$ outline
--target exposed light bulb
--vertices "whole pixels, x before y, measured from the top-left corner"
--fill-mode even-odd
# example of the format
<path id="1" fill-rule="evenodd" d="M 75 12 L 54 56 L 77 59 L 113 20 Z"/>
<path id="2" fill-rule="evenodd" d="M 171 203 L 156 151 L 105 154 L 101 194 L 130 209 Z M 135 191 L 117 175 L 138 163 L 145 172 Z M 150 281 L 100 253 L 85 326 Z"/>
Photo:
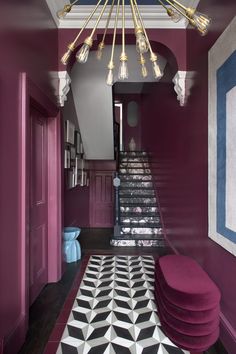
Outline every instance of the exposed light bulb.
<path id="1" fill-rule="evenodd" d="M 127 61 L 121 60 L 120 63 L 118 75 L 118 79 L 121 80 L 129 79 L 128 78 L 128 68 Z"/>
<path id="2" fill-rule="evenodd" d="M 64 65 L 67 65 L 70 57 L 75 48 L 74 44 L 72 43 L 71 42 L 68 46 L 68 48 L 67 52 L 63 55 L 61 59 L 61 63 Z"/>
<path id="3" fill-rule="evenodd" d="M 62 10 L 57 11 L 57 17 L 60 19 L 64 19 L 67 14 L 67 13 L 71 11 L 72 5 L 68 4 L 66 4 Z"/>
<path id="4" fill-rule="evenodd" d="M 112 69 L 109 69 L 106 82 L 108 84 L 106 85 L 112 86 L 114 82 L 113 71 Z"/>
<path id="5" fill-rule="evenodd" d="M 84 43 L 83 45 L 77 53 L 76 56 L 77 61 L 81 63 L 86 63 L 87 61 L 90 49 L 90 46 L 88 44 Z"/>
<path id="6" fill-rule="evenodd" d="M 202 36 L 205 36 L 207 33 L 209 29 L 211 23 L 211 19 L 208 16 L 198 12 L 195 12 L 192 18 L 197 29 Z"/>
<path id="7" fill-rule="evenodd" d="M 153 71 L 154 77 L 155 79 L 159 79 L 163 76 L 163 72 L 161 70 L 159 65 L 158 65 L 156 60 L 152 62 Z"/>
<path id="8" fill-rule="evenodd" d="M 104 46 L 105 48 L 104 42 L 100 42 L 98 46 L 97 53 L 96 51 L 96 56 L 98 60 L 101 60 L 103 52 Z"/>
<path id="9" fill-rule="evenodd" d="M 143 78 L 147 77 L 148 76 L 148 72 L 145 64 L 141 64 L 141 73 Z"/>
<path id="10" fill-rule="evenodd" d="M 63 65 L 67 65 L 71 54 L 71 51 L 69 50 L 62 56 L 61 61 L 61 62 Z"/>
<path id="11" fill-rule="evenodd" d="M 171 20 L 176 23 L 180 21 L 182 19 L 182 15 L 176 11 L 170 8 L 168 8 L 167 11 L 167 13 Z"/>
<path id="12" fill-rule="evenodd" d="M 148 47 L 146 39 L 144 33 L 141 31 L 137 31 L 136 34 L 136 49 L 138 53 L 142 54 L 147 52 L 148 51 Z"/>

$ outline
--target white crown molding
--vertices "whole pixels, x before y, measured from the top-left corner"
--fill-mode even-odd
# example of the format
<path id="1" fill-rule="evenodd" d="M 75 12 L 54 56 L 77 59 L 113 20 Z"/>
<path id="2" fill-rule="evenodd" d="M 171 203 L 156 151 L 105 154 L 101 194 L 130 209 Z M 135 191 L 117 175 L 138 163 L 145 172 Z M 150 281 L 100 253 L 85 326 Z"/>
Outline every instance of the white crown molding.
<path id="1" fill-rule="evenodd" d="M 93 9 L 95 5 L 74 5 L 70 13 L 66 15 L 65 19 L 58 19 L 56 14 L 58 10 L 62 9 L 64 5 L 69 3 L 69 0 L 45 0 L 48 6 L 54 20 L 58 28 L 81 28 L 83 24 L 86 17 L 90 14 Z M 141 12 L 146 28 L 184 29 L 187 27 L 187 20 L 183 19 L 177 23 L 172 22 L 161 5 L 138 5 Z M 131 10 L 129 5 L 125 6 L 126 10 L 126 28 L 133 28 L 133 24 Z M 200 0 L 182 0 L 181 3 L 187 7 L 192 7 L 196 8 Z M 101 20 L 99 24 L 98 28 L 104 28 L 107 20 Z M 92 19 L 87 28 L 94 28 L 95 21 Z M 109 11 L 109 6 L 104 14 L 104 18 L 106 18 Z M 98 7 L 97 13 L 102 7 L 102 5 Z"/>
<path id="2" fill-rule="evenodd" d="M 54 88 L 54 92 L 57 99 L 57 105 L 63 107 L 65 102 L 67 99 L 67 95 L 70 89 L 71 78 L 70 77 L 67 72 L 68 71 L 54 71 L 56 72 L 51 72 L 50 74 L 52 85 Z"/>
<path id="3" fill-rule="evenodd" d="M 183 29 L 187 27 L 187 22 L 184 18 L 177 23 L 171 21 L 162 6 L 158 5 L 140 5 L 139 8 L 146 28 L 178 28 Z M 74 5 L 70 13 L 67 14 L 65 18 L 59 21 L 59 28 L 80 28 L 83 26 L 85 19 L 89 16 L 93 9 L 95 5 Z M 126 19 L 125 24 L 126 28 L 134 28 L 131 10 L 130 6 L 126 5 L 125 7 Z M 105 10 L 103 17 L 99 23 L 98 28 L 105 28 L 106 24 L 106 20 L 109 12 L 109 8 Z M 97 15 L 94 20 L 92 18 L 87 27 L 88 28 L 94 28 L 96 21 Z M 110 28 L 114 28 L 115 6 L 113 14 L 109 27 Z M 101 4 L 96 12 L 99 13 L 102 7 Z M 121 21 L 118 25 L 118 27 L 121 27 Z"/>
<path id="4" fill-rule="evenodd" d="M 192 87 L 194 83 L 194 79 L 196 72 L 194 71 L 178 71 L 172 80 L 174 84 L 174 89 L 177 94 L 177 100 L 179 101 L 180 105 L 181 106 L 185 106 L 187 103 L 188 97 L 190 96 L 190 92 Z"/>

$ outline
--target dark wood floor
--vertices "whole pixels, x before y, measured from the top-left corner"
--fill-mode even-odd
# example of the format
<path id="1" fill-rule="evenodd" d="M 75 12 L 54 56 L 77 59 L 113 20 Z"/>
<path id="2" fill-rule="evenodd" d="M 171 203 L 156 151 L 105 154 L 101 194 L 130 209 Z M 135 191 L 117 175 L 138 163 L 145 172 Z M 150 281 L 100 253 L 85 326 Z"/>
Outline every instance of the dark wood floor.
<path id="1" fill-rule="evenodd" d="M 80 271 L 81 261 L 66 264 L 65 272 L 62 278 L 58 283 L 48 284 L 42 291 L 37 299 L 31 307 L 29 313 L 29 329 L 25 343 L 18 354 L 43 354 L 44 350 L 54 326 L 57 318 L 66 299 L 68 293 L 73 283 L 76 274 Z M 109 243 L 110 237 L 112 233 L 112 229 L 83 229 L 80 236 L 80 241 L 82 252 L 82 259 L 85 255 L 92 254 L 125 254 L 129 255 L 140 254 L 151 254 L 161 256 L 170 253 L 170 250 L 166 248 L 139 248 L 139 249 L 131 247 L 111 247 Z M 205 354 L 227 354 L 227 353 L 220 343 L 218 343 Z"/>

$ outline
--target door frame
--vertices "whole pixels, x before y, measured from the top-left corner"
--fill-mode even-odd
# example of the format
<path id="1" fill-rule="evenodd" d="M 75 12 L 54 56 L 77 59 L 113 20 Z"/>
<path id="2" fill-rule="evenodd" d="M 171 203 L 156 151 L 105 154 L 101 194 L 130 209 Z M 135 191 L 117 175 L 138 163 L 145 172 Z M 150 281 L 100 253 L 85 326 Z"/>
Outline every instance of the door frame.
<path id="1" fill-rule="evenodd" d="M 19 196 L 19 230 L 20 240 L 19 238 L 21 260 L 19 273 L 21 284 L 21 320 L 19 326 L 20 336 L 24 339 L 28 327 L 29 305 L 29 210 L 30 206 L 29 203 L 30 193 L 29 189 L 30 181 L 29 177 L 30 173 L 29 169 L 30 163 L 30 106 L 31 102 L 42 111 L 47 120 L 48 136 L 48 171 L 47 175 L 48 183 L 48 236 L 48 268 L 48 282 L 56 282 L 61 278 L 62 270 L 62 209 L 61 195 L 62 191 L 61 185 L 62 181 L 61 164 L 61 125 L 58 108 L 54 104 L 27 76 L 26 73 L 20 73 L 19 84 L 19 137 L 18 141 L 19 163 L 19 174 L 18 179 L 20 195 Z"/>

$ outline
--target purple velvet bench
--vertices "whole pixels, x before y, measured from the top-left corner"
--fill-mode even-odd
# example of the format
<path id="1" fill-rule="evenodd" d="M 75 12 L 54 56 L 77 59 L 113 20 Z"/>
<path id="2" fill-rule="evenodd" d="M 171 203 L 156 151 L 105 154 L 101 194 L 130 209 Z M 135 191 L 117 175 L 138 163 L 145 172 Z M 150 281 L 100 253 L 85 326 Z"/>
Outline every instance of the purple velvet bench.
<path id="1" fill-rule="evenodd" d="M 220 292 L 214 283 L 200 266 L 192 259 L 186 256 L 174 255 L 170 255 L 159 258 L 156 262 L 155 267 L 155 297 L 157 304 L 158 312 L 163 329 L 166 334 L 175 344 L 184 349 L 194 352 L 201 352 L 208 349 L 217 339 L 219 335 L 219 328 Z"/>

